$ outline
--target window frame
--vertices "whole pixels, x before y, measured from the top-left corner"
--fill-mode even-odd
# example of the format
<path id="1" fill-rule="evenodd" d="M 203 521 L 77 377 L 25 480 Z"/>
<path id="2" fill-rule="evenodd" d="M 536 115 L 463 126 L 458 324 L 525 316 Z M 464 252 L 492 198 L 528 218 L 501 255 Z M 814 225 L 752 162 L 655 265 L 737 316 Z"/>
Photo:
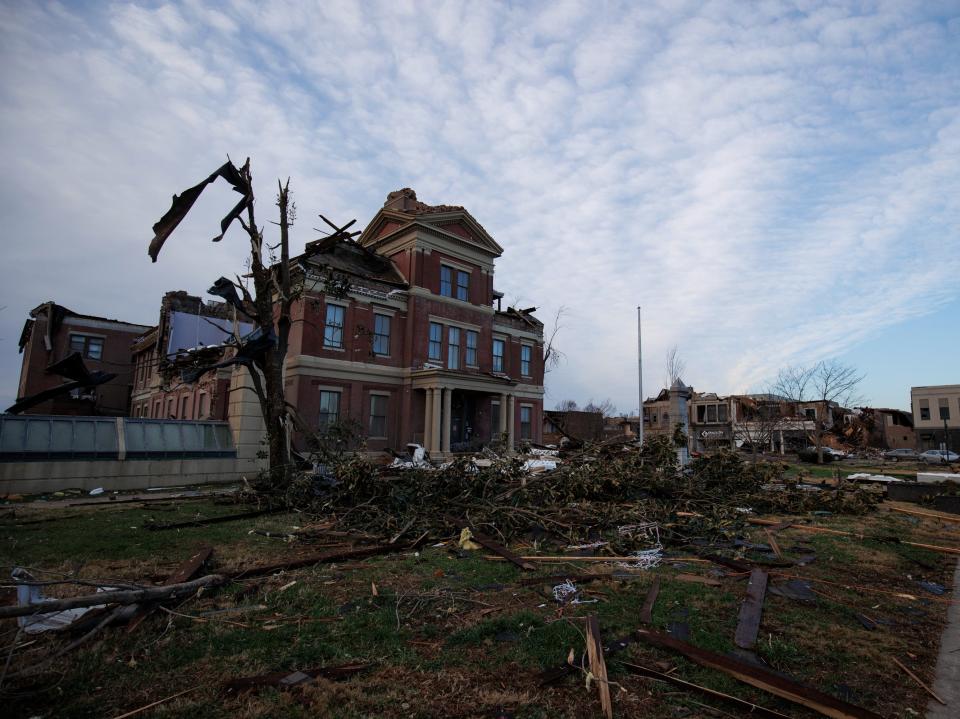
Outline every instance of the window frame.
<path id="1" fill-rule="evenodd" d="M 374 313 L 374 331 L 372 343 L 372 350 L 375 356 L 390 357 L 391 329 L 391 316 L 380 313 Z M 381 332 L 381 320 L 385 322 L 386 332 Z M 378 348 L 378 343 L 385 343 L 385 347 Z"/>
<path id="2" fill-rule="evenodd" d="M 533 347 L 528 344 L 521 344 L 520 359 L 521 376 L 526 377 L 532 377 L 532 367 Z"/>
<path id="3" fill-rule="evenodd" d="M 340 415 L 342 399 L 342 390 L 330 389 L 319 389 L 319 409 L 317 419 L 317 423 L 318 431 L 324 431 L 329 429 L 330 425 L 338 421 Z M 327 407 L 325 410 L 325 399 L 335 398 L 335 407 L 332 413 L 329 409 L 329 402 L 327 402 Z"/>
<path id="4" fill-rule="evenodd" d="M 428 347 L 428 360 L 442 362 L 443 358 L 443 324 L 435 322 L 429 322 Z M 436 327 L 436 338 L 434 338 L 434 330 Z"/>
<path id="5" fill-rule="evenodd" d="M 506 340 L 499 338 L 493 338 L 492 343 L 492 371 L 495 373 L 505 373 Z M 498 355 L 497 351 L 498 343 L 500 347 L 500 352 Z"/>
<path id="6" fill-rule="evenodd" d="M 444 264 L 440 264 L 440 272 L 439 295 L 447 297 L 454 297 L 453 292 L 454 268 Z"/>
<path id="7" fill-rule="evenodd" d="M 389 399 L 389 395 L 385 393 L 371 392 L 369 396 L 368 439 L 384 440 L 388 439 L 387 424 L 388 426 Z M 375 418 L 382 420 L 382 433 L 375 433 L 374 424 Z M 382 410 L 382 414 L 375 414 L 376 405 L 378 401 L 383 401 Z"/>
<path id="8" fill-rule="evenodd" d="M 470 273 L 464 270 L 456 269 L 456 292 L 455 297 L 459 300 L 469 302 L 470 294 Z"/>
<path id="9" fill-rule="evenodd" d="M 478 367 L 478 349 L 479 333 L 474 330 L 466 330 L 466 340 L 464 356 L 464 364 L 468 367 Z"/>
<path id="10" fill-rule="evenodd" d="M 79 352 L 84 359 L 90 359 L 96 361 L 101 361 L 103 357 L 103 353 L 105 345 L 105 337 L 101 335 L 93 335 L 76 332 L 69 332 L 69 346 L 71 352 Z M 91 348 L 95 346 L 99 349 L 96 355 L 91 353 Z M 80 340 L 80 347 L 75 347 L 75 338 Z"/>
<path id="11" fill-rule="evenodd" d="M 528 405 L 520 404 L 519 422 L 520 428 L 519 439 L 523 440 L 532 441 L 533 437 L 532 429 L 533 427 L 533 409 L 532 405 Z M 527 422 L 524 421 L 524 413 L 527 412 Z M 527 428 L 526 433 L 524 428 L 525 424 Z"/>
<path id="12" fill-rule="evenodd" d="M 344 339 L 345 335 L 344 330 L 346 322 L 346 307 L 339 304 L 328 302 L 326 305 L 324 326 L 323 345 L 324 349 L 333 350 L 345 350 L 345 345 Z M 340 325 L 331 322 L 331 311 L 335 315 L 339 313 L 340 317 Z M 337 338 L 337 332 L 339 332 L 339 338 Z"/>
<path id="13" fill-rule="evenodd" d="M 461 328 L 451 325 L 447 329 L 447 369 L 456 370 L 460 370 L 461 350 L 460 342 L 461 340 Z"/>

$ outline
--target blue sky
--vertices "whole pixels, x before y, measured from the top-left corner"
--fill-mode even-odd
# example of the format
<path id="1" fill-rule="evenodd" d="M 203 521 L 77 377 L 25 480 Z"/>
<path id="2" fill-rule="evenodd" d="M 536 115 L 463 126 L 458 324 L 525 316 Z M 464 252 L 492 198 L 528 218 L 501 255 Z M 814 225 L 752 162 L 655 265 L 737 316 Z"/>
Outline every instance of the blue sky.
<path id="1" fill-rule="evenodd" d="M 217 246 L 208 241 L 231 195 L 224 187 L 205 197 L 153 266 L 145 254 L 152 224 L 168 207 L 169 199 L 230 157 L 252 157 L 262 221 L 270 216 L 276 178 L 290 176 L 299 211 L 294 247 L 316 238 L 317 215 L 367 222 L 391 190 L 410 185 L 426 203 L 464 204 L 505 248 L 495 284 L 507 297 L 538 308 L 548 326 L 558 308 L 567 307 L 559 340 L 567 361 L 547 377 L 547 402 L 611 398 L 624 411 L 636 407 L 635 307 L 644 305 L 645 389 L 654 394 L 669 346 L 678 345 L 694 388 L 725 393 L 758 389 L 783 366 L 838 356 L 867 374 L 861 394 L 877 405 L 906 407 L 911 384 L 960 383 L 960 2 L 821 3 L 815 2 L 285 3 L 188 1 L 176 3 L 0 3 L 0 145 L 6 170 L 0 179 L 4 253 L 0 280 L 0 404 L 13 400 L 19 369 L 16 341 L 28 309 L 50 298 L 81 312 L 153 323 L 164 290 L 204 291 L 217 276 L 241 269 L 245 244 L 236 228 Z"/>

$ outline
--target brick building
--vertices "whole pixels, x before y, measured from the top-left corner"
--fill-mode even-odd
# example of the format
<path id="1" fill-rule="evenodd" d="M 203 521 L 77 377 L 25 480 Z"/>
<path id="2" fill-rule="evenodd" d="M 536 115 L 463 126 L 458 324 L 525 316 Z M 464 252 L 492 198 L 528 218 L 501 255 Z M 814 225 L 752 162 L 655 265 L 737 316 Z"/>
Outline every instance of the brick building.
<path id="1" fill-rule="evenodd" d="M 132 345 L 133 379 L 130 416 L 143 418 L 195 420 L 227 420 L 232 369 L 223 368 L 206 373 L 194 382 L 183 382 L 181 375 L 183 370 L 216 363 L 234 349 L 225 345 L 233 335 L 235 321 L 241 336 L 251 331 L 252 323 L 235 320 L 233 307 L 223 302 L 205 301 L 184 291 L 173 291 L 165 294 L 162 300 L 158 324 L 136 338 Z"/>
<path id="2" fill-rule="evenodd" d="M 64 384 L 64 378 L 48 372 L 48 367 L 74 353 L 80 353 L 87 370 L 117 374 L 109 382 L 87 389 L 79 389 L 47 400 L 25 410 L 26 414 L 126 416 L 128 409 L 133 374 L 130 346 L 133 339 L 147 331 L 149 326 L 77 313 L 52 301 L 34 308 L 24 326 L 19 345 L 23 358 L 17 398 L 28 397 Z"/>
<path id="3" fill-rule="evenodd" d="M 494 262 L 503 250 L 464 207 L 420 203 L 411 188 L 393 192 L 356 241 L 319 241 L 308 244 L 303 254 L 291 260 L 295 282 L 303 281 L 304 294 L 294 305 L 285 379 L 287 396 L 305 420 L 321 428 L 335 419 L 356 419 L 367 436 L 367 448 L 375 451 L 416 442 L 438 455 L 467 449 L 505 437 L 511 446 L 522 440 L 541 441 L 543 392 L 543 325 L 532 315 L 534 309 L 499 308 L 502 295 L 494 289 Z"/>

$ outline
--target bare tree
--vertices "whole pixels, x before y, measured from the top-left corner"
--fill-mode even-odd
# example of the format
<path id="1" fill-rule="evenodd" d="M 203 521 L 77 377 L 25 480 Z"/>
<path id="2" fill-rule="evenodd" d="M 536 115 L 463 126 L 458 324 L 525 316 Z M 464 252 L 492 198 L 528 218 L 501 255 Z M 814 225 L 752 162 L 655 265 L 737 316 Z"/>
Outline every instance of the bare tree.
<path id="1" fill-rule="evenodd" d="M 279 262 L 271 266 L 272 251 L 278 247 L 267 247 L 271 254 L 265 264 L 263 251 L 264 239 L 262 230 L 257 224 L 254 212 L 255 201 L 249 157 L 239 169 L 229 160 L 203 181 L 174 197 L 171 208 L 153 227 L 154 234 L 148 252 L 155 263 L 163 244 L 188 213 L 204 189 L 219 178 L 225 179 L 242 198 L 221 221 L 221 234 L 213 239 L 219 241 L 233 222 L 237 221 L 248 235 L 250 246 L 249 273 L 253 278 L 254 296 L 241 282 L 220 278 L 211 289 L 224 298 L 254 322 L 258 330 L 256 337 L 239 346 L 233 362 L 246 366 L 264 419 L 267 436 L 270 480 L 280 487 L 290 479 L 290 428 L 292 424 L 304 425 L 285 398 L 283 372 L 291 324 L 291 305 L 302 293 L 302 284 L 294 286 L 291 279 L 289 257 L 289 230 L 295 215 L 295 208 L 290 201 L 289 178 L 285 184 L 278 181 L 277 205 L 279 209 Z M 324 218 L 333 227 L 335 236 L 346 237 L 346 226 L 338 228 Z"/>
<path id="2" fill-rule="evenodd" d="M 587 412 L 591 412 L 600 414 L 604 417 L 616 416 L 618 412 L 617 408 L 609 398 L 606 399 L 599 403 L 595 403 L 591 397 L 588 403 L 584 406 L 582 411 Z"/>
<path id="3" fill-rule="evenodd" d="M 578 408 L 577 401 L 570 399 L 566 399 L 558 402 L 555 408 L 558 411 L 567 412 L 572 411 L 576 411 Z"/>
<path id="4" fill-rule="evenodd" d="M 544 345 L 544 373 L 547 373 L 559 365 L 561 361 L 565 358 L 565 354 L 559 350 L 556 344 L 556 338 L 559 332 L 564 327 L 561 323 L 563 318 L 567 313 L 567 307 L 561 306 L 557 309 L 549 335 Z M 577 409 L 574 405 L 573 409 Z"/>
<path id="5" fill-rule="evenodd" d="M 806 408 L 800 405 L 810 404 L 814 405 L 814 432 L 818 463 L 823 463 L 823 435 L 832 422 L 832 409 L 834 405 L 849 406 L 858 402 L 857 392 L 864 375 L 859 373 L 855 368 L 835 360 L 822 360 L 811 366 L 806 367 L 800 366 L 789 367 L 781 370 L 774 385 L 774 391 L 788 400 L 794 405 L 794 414 L 801 415 Z"/>
<path id="6" fill-rule="evenodd" d="M 763 448 L 770 445 L 776 433 L 784 427 L 786 421 L 783 410 L 783 402 L 770 392 L 749 396 L 738 396 L 732 400 L 737 403 L 736 418 L 732 428 L 735 438 L 739 436 L 745 441 L 749 442 L 752 456 L 752 462 L 756 465 Z"/>
<path id="7" fill-rule="evenodd" d="M 682 379 L 682 376 L 686 369 L 685 361 L 681 357 L 679 353 L 679 347 L 674 345 L 666 352 L 665 363 L 665 386 L 668 388 L 672 387 L 675 382 Z"/>

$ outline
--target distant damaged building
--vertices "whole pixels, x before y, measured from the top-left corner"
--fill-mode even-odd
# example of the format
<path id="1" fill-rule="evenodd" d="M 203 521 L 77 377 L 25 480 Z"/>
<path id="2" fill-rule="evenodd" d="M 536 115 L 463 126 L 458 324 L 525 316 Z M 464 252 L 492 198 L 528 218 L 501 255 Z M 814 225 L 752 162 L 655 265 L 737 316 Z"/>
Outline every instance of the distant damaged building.
<path id="1" fill-rule="evenodd" d="M 18 392 L 18 402 L 7 410 L 13 413 L 62 415 L 123 416 L 127 414 L 133 373 L 130 346 L 132 340 L 148 330 L 149 326 L 75 312 L 50 300 L 31 310 L 20 337 L 19 348 L 23 356 Z"/>

